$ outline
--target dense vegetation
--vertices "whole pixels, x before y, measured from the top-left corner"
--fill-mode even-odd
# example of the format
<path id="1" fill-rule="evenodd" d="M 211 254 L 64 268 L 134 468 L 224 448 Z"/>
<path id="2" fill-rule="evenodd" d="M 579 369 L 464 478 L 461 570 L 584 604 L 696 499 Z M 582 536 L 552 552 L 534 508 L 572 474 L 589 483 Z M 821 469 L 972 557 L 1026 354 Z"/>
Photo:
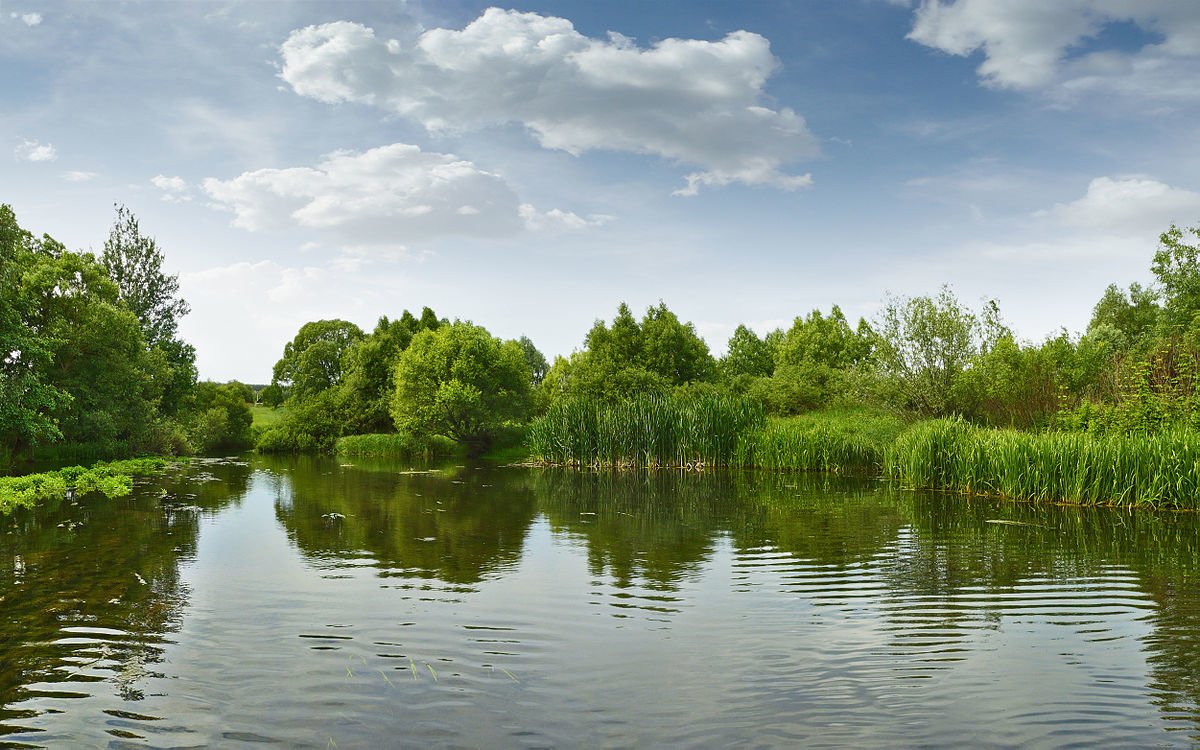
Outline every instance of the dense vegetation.
<path id="1" fill-rule="evenodd" d="M 503 341 L 469 321 L 441 319 L 430 309 L 380 319 L 370 333 L 343 319 L 307 322 L 285 346 L 268 387 L 197 382 L 194 350 L 178 336 L 178 320 L 189 311 L 174 277 L 162 272 L 163 253 L 122 206 L 100 256 L 68 250 L 48 235 L 33 237 L 6 206 L 0 208 L 0 424 L 0 463 L 26 457 L 99 457 L 242 449 L 409 456 L 508 450 L 523 444 L 537 461 L 593 466 L 741 465 L 777 469 L 885 472 L 918 485 L 1028 497 L 1057 497 L 1089 502 L 1144 500 L 1181 504 L 1193 470 L 1184 466 L 1200 423 L 1200 252 L 1194 243 L 1200 230 L 1172 227 L 1161 235 L 1150 285 L 1110 286 L 1097 303 L 1085 333 L 1060 332 L 1039 342 L 1020 341 L 1006 325 L 995 301 L 965 306 L 947 286 L 930 296 L 887 297 L 874 320 L 851 323 L 837 306 L 796 317 L 791 326 L 760 335 L 739 325 L 719 360 L 695 330 L 660 302 L 638 318 L 622 303 L 611 321 L 596 320 L 577 351 L 550 364 L 527 337 Z M 1150 474 L 1103 474 L 1096 466 L 1129 460 Z M 1028 466 L 1018 481 L 1000 457 Z"/>
<path id="2" fill-rule="evenodd" d="M 48 235 L 37 237 L 20 227 L 10 206 L 0 206 L 0 470 L 28 457 L 56 460 L 154 454 L 174 454 L 250 445 L 248 399 L 254 395 L 238 384 L 197 383 L 194 349 L 178 336 L 178 320 L 189 311 L 187 303 L 178 296 L 178 280 L 162 271 L 163 255 L 155 240 L 143 234 L 135 217 L 125 207 L 117 207 L 115 222 L 100 255 L 71 251 Z"/>

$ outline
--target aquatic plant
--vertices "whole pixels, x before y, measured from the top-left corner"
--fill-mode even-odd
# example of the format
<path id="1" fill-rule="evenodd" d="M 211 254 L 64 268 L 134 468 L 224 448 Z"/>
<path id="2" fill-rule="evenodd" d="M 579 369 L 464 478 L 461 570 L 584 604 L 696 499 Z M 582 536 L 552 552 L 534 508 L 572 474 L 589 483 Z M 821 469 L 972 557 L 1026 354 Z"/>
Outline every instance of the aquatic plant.
<path id="1" fill-rule="evenodd" d="M 98 492 L 109 498 L 125 496 L 132 492 L 133 477 L 160 473 L 179 461 L 159 458 L 140 458 L 109 462 L 100 462 L 90 467 L 70 466 L 56 471 L 12 477 L 0 477 L 0 513 L 8 513 L 17 508 L 34 506 L 40 503 L 63 499 L 70 493 L 80 496 Z"/>
<path id="2" fill-rule="evenodd" d="M 885 452 L 884 475 L 914 488 L 927 488 L 1028 500 L 1047 500 L 1086 504 L 1152 505 L 1157 507 L 1192 508 L 1200 507 L 1200 433 L 1188 431 L 1166 431 L 1151 435 L 1133 436 L 1059 432 L 1032 433 L 974 427 L 956 418 L 920 422 L 902 433 Z"/>
<path id="3" fill-rule="evenodd" d="M 533 460 L 551 464 L 604 467 L 694 467 L 735 465 L 743 437 L 763 427 L 765 418 L 761 405 L 751 400 L 729 396 L 707 394 L 690 397 L 646 395 L 612 403 L 583 398 L 567 399 L 555 404 L 529 427 L 527 441 Z"/>
<path id="4" fill-rule="evenodd" d="M 454 455 L 461 449 L 452 439 L 441 436 L 432 436 L 419 438 L 404 434 L 384 433 L 346 436 L 339 438 L 335 444 L 335 453 L 339 456 L 360 457 L 430 458 Z"/>

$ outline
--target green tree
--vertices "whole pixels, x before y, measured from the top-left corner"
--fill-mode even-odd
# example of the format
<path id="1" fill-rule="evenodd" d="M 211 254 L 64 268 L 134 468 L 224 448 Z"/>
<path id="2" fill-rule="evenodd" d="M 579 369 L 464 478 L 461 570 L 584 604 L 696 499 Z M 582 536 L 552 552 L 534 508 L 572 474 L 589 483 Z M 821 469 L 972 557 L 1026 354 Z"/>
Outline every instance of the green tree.
<path id="1" fill-rule="evenodd" d="M 539 386 L 544 380 L 549 369 L 549 364 L 542 352 L 538 350 L 531 339 L 523 335 L 518 340 L 524 354 L 526 362 L 531 372 L 531 382 L 534 387 Z"/>
<path id="2" fill-rule="evenodd" d="M 1146 336 L 1152 334 L 1160 316 L 1161 309 L 1158 303 L 1158 294 L 1154 289 L 1143 286 L 1135 282 L 1130 285 L 1127 292 L 1122 290 L 1116 284 L 1109 285 L 1100 299 L 1094 307 L 1092 317 L 1087 329 L 1089 333 L 1107 327 L 1121 335 L 1113 343 L 1119 343 L 1122 350 L 1132 347 Z"/>
<path id="3" fill-rule="evenodd" d="M 346 408 L 351 420 L 346 427 L 347 434 L 355 434 L 392 431 L 395 427 L 389 409 L 394 386 L 394 367 L 399 354 L 407 348 L 415 335 L 423 330 L 435 330 L 448 322 L 437 317 L 430 308 L 425 307 L 419 320 L 406 310 L 398 320 L 393 321 L 385 316 L 381 317 L 372 333 L 352 346 L 346 354 L 346 364 L 342 387 L 345 392 Z"/>
<path id="4" fill-rule="evenodd" d="M 46 235 L 38 243 L 31 266 L 23 276 L 22 293 L 31 303 L 31 325 L 51 342 L 52 365 L 47 371 L 47 382 L 72 396 L 69 403 L 62 405 L 54 412 L 65 442 L 92 444 L 107 452 L 154 448 L 143 443 L 157 419 L 158 390 L 154 360 L 149 356 L 137 317 L 119 302 L 118 290 L 104 266 L 91 254 L 70 252 Z"/>
<path id="5" fill-rule="evenodd" d="M 775 368 L 775 350 L 768 341 L 759 338 L 751 329 L 744 325 L 739 325 L 729 340 L 726 355 L 720 360 L 720 368 L 727 377 L 749 376 L 754 377 L 771 377 Z"/>
<path id="6" fill-rule="evenodd" d="M 224 449 L 242 449 L 250 446 L 252 417 L 246 397 L 248 386 L 236 381 L 223 384 L 205 381 L 197 383 L 193 397 L 193 406 L 188 427 L 189 437 L 194 447 L 203 452 Z"/>
<path id="7" fill-rule="evenodd" d="M 69 395 L 47 382 L 47 373 L 52 361 L 51 342 L 31 325 L 31 300 L 22 287 L 23 276 L 32 263 L 35 242 L 31 234 L 20 227 L 10 205 L 0 205 L 0 465 L 24 447 L 62 436 L 52 415 L 69 401 Z"/>
<path id="8" fill-rule="evenodd" d="M 895 401 L 894 405 L 928 415 L 944 415 L 960 411 L 962 406 L 954 401 L 959 380 L 974 357 L 989 351 L 1002 336 L 1011 336 L 1000 321 L 998 309 L 993 301 L 986 303 L 981 314 L 977 315 L 960 303 L 948 286 L 944 286 L 936 297 L 922 296 L 908 298 L 888 297 L 874 327 L 877 333 L 874 362 L 885 380 L 885 389 Z"/>
<path id="9" fill-rule="evenodd" d="M 363 331 L 355 324 L 342 320 L 335 319 L 317 321 L 304 324 L 292 341 L 285 345 L 283 356 L 274 366 L 272 383 L 290 387 L 290 400 L 303 400 L 339 384 L 342 379 L 347 351 L 364 337 Z"/>
<path id="10" fill-rule="evenodd" d="M 178 338 L 178 322 L 191 311 L 188 303 L 179 296 L 178 277 L 163 272 L 164 256 L 155 239 L 142 234 L 138 221 L 128 208 L 118 205 L 116 209 L 116 219 L 104 246 L 101 260 L 109 276 L 116 285 L 118 302 L 137 317 L 145 344 L 151 352 L 158 408 L 165 414 L 175 415 L 187 400 L 197 378 L 194 347 Z"/>
<path id="11" fill-rule="evenodd" d="M 516 341 L 502 341 L 490 335 L 485 329 L 466 322 L 457 321 L 434 331 L 422 331 L 396 361 L 396 385 L 392 413 L 399 431 L 419 436 L 441 434 L 468 445 L 475 451 L 482 449 L 506 422 L 523 418 L 529 409 L 531 376 L 522 348 Z"/>
<path id="12" fill-rule="evenodd" d="M 1163 302 L 1161 322 L 1169 330 L 1185 330 L 1194 327 L 1196 315 L 1200 313 L 1200 247 L 1185 242 L 1185 232 L 1200 240 L 1200 227 L 1182 229 L 1172 224 L 1170 228 L 1160 236 L 1160 247 L 1154 256 L 1151 268 L 1162 290 Z"/>
<path id="13" fill-rule="evenodd" d="M 261 403 L 272 408 L 276 408 L 284 402 L 285 398 L 285 394 L 283 388 L 277 384 L 272 383 L 260 390 L 259 397 Z"/>

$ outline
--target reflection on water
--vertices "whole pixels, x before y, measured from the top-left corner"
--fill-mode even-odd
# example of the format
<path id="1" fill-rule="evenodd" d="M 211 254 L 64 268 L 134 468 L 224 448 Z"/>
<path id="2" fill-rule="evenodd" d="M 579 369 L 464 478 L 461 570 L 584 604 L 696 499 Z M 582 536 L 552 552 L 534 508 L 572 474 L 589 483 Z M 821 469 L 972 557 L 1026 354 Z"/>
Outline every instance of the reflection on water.
<path id="1" fill-rule="evenodd" d="M 88 498 L 0 520 L 0 746 L 188 747 L 274 743 L 295 747 L 751 745 L 1192 746 L 1200 740 L 1200 527 L 1196 516 L 1003 504 L 902 492 L 871 482 L 756 474 L 600 474 L 451 465 L 429 468 L 303 458 L 207 462 L 140 486 L 132 498 L 110 501 Z"/>

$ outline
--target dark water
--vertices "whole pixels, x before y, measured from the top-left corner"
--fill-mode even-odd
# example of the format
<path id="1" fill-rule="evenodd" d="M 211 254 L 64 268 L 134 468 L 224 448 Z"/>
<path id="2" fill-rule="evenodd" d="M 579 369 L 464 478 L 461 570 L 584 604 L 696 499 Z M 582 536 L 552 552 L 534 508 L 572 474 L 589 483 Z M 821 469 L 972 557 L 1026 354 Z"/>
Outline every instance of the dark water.
<path id="1" fill-rule="evenodd" d="M 131 747 L 333 747 L 908 746 L 1200 747 L 1200 525 L 1196 516 L 998 504 L 901 492 L 870 484 L 775 476 L 589 475 L 468 466 L 425 475 L 362 462 L 255 459 L 204 464 L 140 486 L 134 498 L 93 499 L 0 519 L 0 746 Z"/>

